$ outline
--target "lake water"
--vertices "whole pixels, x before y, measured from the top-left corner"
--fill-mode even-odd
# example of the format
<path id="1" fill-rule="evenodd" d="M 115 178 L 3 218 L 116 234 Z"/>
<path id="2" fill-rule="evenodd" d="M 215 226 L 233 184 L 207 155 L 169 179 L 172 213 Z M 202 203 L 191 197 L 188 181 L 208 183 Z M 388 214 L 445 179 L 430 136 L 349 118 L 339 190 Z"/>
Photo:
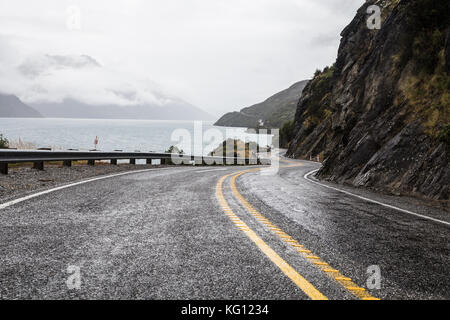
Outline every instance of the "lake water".
<path id="1" fill-rule="evenodd" d="M 126 151 L 163 152 L 173 145 L 179 145 L 188 154 L 208 154 L 226 138 L 238 138 L 242 140 L 259 142 L 261 146 L 268 145 L 270 138 L 267 136 L 248 134 L 245 128 L 227 128 L 213 126 L 212 122 L 200 122 L 136 120 L 72 119 L 56 119 L 50 118 L 32 119 L 0 118 L 0 133 L 11 141 L 21 141 L 33 144 L 36 147 L 50 147 L 63 150 L 70 149 L 88 150 L 94 148 L 94 141 L 97 136 L 100 140 L 96 149 L 104 151 L 121 150 Z"/>

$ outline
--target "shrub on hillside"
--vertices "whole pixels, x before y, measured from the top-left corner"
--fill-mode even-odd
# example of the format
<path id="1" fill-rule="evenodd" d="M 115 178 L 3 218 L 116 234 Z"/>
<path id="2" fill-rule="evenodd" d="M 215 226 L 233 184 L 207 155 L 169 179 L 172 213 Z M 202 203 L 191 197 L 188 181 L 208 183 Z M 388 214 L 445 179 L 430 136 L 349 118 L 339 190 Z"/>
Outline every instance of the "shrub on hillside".
<path id="1" fill-rule="evenodd" d="M 409 52 L 405 52 L 404 57 L 406 58 L 411 55 L 414 59 L 417 71 L 423 71 L 430 74 L 433 73 L 439 61 L 439 52 L 444 48 L 446 31 L 450 25 L 450 16 L 448 13 L 450 10 L 450 1 L 446 0 L 417 0 L 409 2 L 406 6 L 406 17 L 412 44 Z"/>
<path id="2" fill-rule="evenodd" d="M 179 154 L 183 155 L 184 153 L 184 151 L 183 150 L 178 148 L 178 147 L 172 145 L 169 149 L 165 151 L 165 153 L 172 154 Z"/>
<path id="3" fill-rule="evenodd" d="M 440 141 L 450 146 L 450 125 L 445 125 L 444 128 L 439 131 L 438 137 Z"/>
<path id="4" fill-rule="evenodd" d="M 5 149 L 3 148 L 8 148 L 9 146 L 9 142 L 7 138 L 5 138 L 1 133 L 0 136 L 0 150 L 1 148 Z"/>
<path id="5" fill-rule="evenodd" d="M 291 140 L 294 139 L 294 120 L 290 120 L 290 121 L 285 122 L 282 126 L 280 130 L 280 147 L 285 148 L 287 148 Z"/>

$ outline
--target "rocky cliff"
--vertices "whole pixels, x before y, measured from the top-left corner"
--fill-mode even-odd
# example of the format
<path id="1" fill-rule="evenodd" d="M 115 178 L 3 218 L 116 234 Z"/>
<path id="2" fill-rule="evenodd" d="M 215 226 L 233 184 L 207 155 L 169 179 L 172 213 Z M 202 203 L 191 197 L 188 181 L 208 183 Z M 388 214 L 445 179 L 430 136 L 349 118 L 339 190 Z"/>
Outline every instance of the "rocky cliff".
<path id="1" fill-rule="evenodd" d="M 335 65 L 317 74 L 305 89 L 297 107 L 294 125 L 294 137 L 289 146 L 288 156 L 299 158 L 321 155 L 324 160 L 323 168 L 318 173 L 319 178 L 340 183 L 347 183 L 400 194 L 411 194 L 448 201 L 450 176 L 450 25 L 449 20 L 450 0 L 391 0 L 377 1 L 371 0 L 364 4 L 348 27 L 341 33 L 342 39 Z M 382 12 L 382 26 L 380 30 L 369 30 L 366 23 L 368 5 L 380 5 Z"/>
<path id="2" fill-rule="evenodd" d="M 263 102 L 243 109 L 239 112 L 235 112 L 227 113 L 214 124 L 218 126 L 240 127 L 257 128 L 261 126 L 265 128 L 280 128 L 285 122 L 293 119 L 295 114 L 297 103 L 302 94 L 303 90 L 308 82 L 308 80 L 304 80 L 296 83 L 287 89 L 280 92 L 272 96 Z"/>

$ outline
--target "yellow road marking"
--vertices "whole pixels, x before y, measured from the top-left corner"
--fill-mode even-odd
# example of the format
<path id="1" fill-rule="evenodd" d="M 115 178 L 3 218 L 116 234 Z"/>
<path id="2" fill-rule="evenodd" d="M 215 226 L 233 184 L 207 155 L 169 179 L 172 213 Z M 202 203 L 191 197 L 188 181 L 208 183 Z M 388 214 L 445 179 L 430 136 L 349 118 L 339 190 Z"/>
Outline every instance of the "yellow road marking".
<path id="1" fill-rule="evenodd" d="M 331 269 L 329 264 L 323 261 L 319 257 L 312 255 L 312 251 L 305 249 L 296 249 L 296 251 L 303 254 L 307 254 L 306 258 L 312 260 L 314 265 L 315 265 L 331 277 L 358 298 L 365 300 L 380 300 L 372 296 L 363 288 L 360 287 L 343 275 L 337 270 Z M 247 173 L 254 172 L 260 169 L 253 169 L 240 172 L 233 175 L 231 179 L 231 188 L 234 195 L 252 216 L 264 217 L 261 213 L 256 210 L 238 191 L 236 183 L 237 178 Z M 286 241 L 279 234 L 288 235 L 266 218 L 265 219 L 265 225 L 269 225 L 271 230 L 276 230 L 274 233 L 284 241 Z M 284 167 L 293 167 L 302 165 L 298 163 L 295 165 Z M 292 243 L 288 243 L 295 248 L 299 248 Z"/>
<path id="2" fill-rule="evenodd" d="M 352 281 L 352 279 L 351 278 L 343 277 L 336 277 L 336 280 L 348 281 Z"/>
<path id="3" fill-rule="evenodd" d="M 292 267 L 284 260 L 251 229 L 243 222 L 242 223 L 245 227 L 240 228 L 257 246 L 284 274 L 288 277 L 309 297 L 313 300 L 328 300 L 326 296 L 319 291 L 309 282 L 304 278 Z M 222 209 L 226 212 L 232 211 L 224 198 L 222 186 L 225 179 L 231 175 L 226 175 L 219 180 L 216 190 L 216 195 L 222 205 Z M 235 214 L 232 216 L 238 218 Z"/>
<path id="4" fill-rule="evenodd" d="M 324 262 L 312 262 L 316 265 L 321 266 L 329 266 L 328 263 Z M 336 280 L 338 280 L 337 278 Z"/>
<path id="5" fill-rule="evenodd" d="M 365 291 L 365 289 L 360 287 L 345 287 L 349 290 L 354 291 Z"/>

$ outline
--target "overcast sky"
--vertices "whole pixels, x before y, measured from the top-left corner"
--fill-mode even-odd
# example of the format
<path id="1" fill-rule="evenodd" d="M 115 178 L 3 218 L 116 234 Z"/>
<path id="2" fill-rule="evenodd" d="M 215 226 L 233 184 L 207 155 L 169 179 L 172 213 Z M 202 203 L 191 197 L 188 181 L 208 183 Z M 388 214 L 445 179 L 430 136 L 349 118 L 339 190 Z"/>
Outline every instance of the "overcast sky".
<path id="1" fill-rule="evenodd" d="M 310 78 L 315 70 L 331 64 L 335 61 L 341 31 L 352 19 L 364 0 L 85 0 L 74 1 L 53 0 L 0 0 L 0 91 L 17 94 L 29 102 L 39 99 L 60 99 L 69 94 L 77 94 L 82 101 L 112 103 L 116 96 L 107 94 L 103 87 L 116 93 L 123 87 L 122 97 L 134 90 L 141 93 L 140 99 L 155 99 L 154 95 L 139 92 L 145 90 L 162 92 L 179 97 L 217 116 L 258 102 L 298 81 Z M 81 11 L 80 24 L 78 24 L 73 6 Z M 91 57 L 77 59 L 81 54 Z M 54 56 L 68 56 L 66 60 Z"/>

